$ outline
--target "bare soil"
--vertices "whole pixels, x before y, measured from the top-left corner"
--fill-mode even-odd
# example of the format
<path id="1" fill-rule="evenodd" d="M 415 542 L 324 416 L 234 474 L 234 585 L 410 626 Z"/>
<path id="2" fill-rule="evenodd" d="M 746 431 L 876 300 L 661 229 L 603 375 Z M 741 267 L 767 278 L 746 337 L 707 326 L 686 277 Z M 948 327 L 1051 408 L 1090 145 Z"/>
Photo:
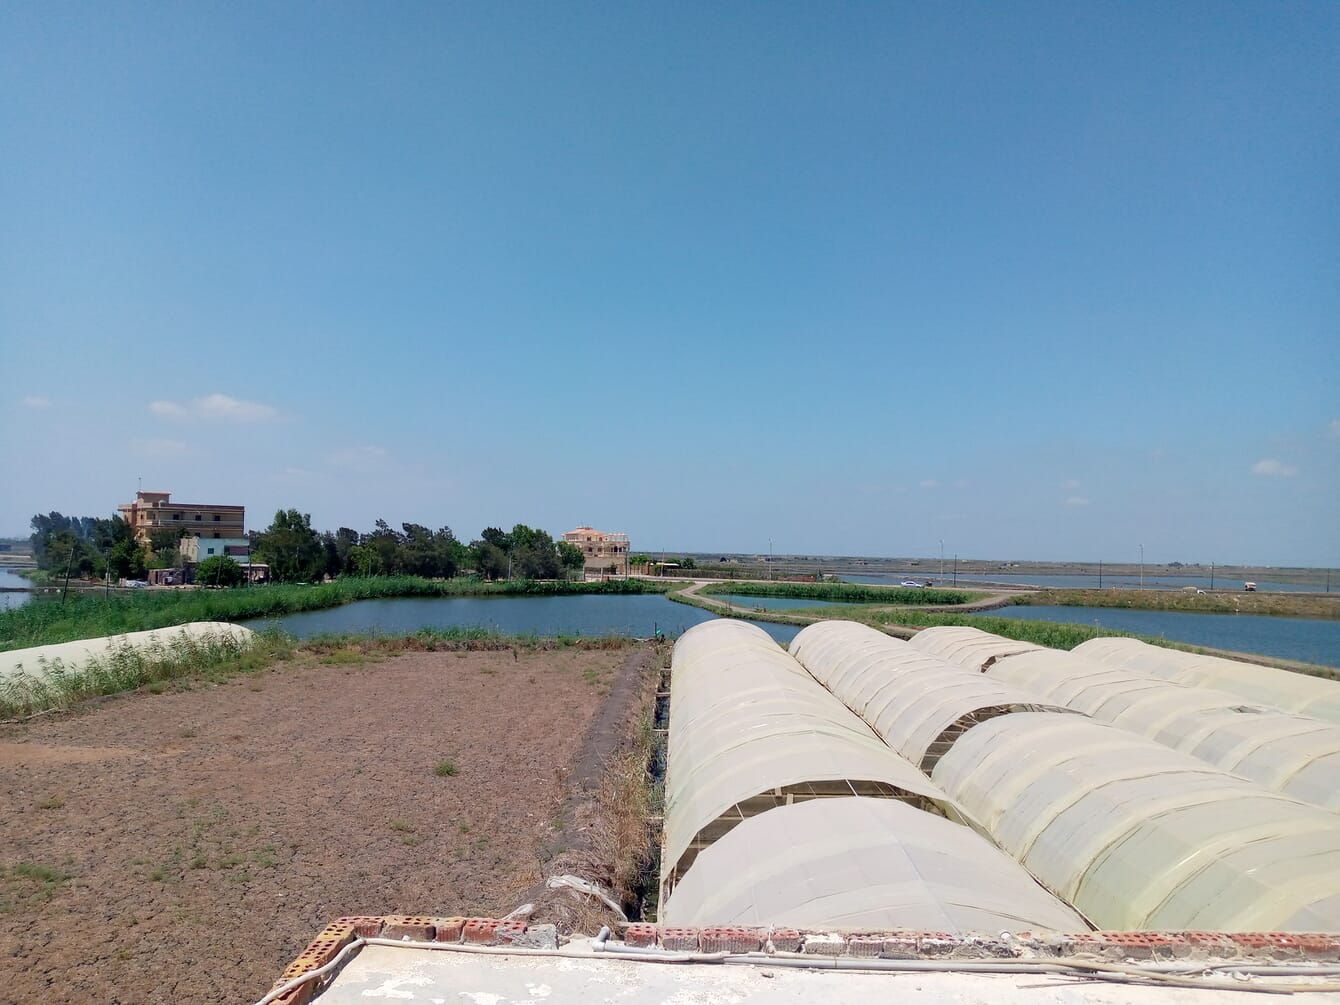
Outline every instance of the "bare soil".
<path id="1" fill-rule="evenodd" d="M 630 660 L 629 650 L 525 650 L 484 652 L 417 652 L 369 662 L 353 651 L 305 657 L 270 671 L 156 695 L 144 692 L 102 700 L 76 713 L 0 727 L 0 1002 L 246 1002 L 259 998 L 285 966 L 328 921 L 340 915 L 393 913 L 501 916 L 543 878 L 573 766 L 589 744 L 594 715 Z"/>

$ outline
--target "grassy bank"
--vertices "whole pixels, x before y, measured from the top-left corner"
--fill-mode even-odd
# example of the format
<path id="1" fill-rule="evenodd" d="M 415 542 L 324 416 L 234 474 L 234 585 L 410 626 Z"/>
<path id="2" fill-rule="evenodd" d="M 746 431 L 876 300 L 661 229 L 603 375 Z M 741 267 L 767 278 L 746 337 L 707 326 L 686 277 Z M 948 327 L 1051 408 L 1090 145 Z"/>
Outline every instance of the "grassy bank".
<path id="1" fill-rule="evenodd" d="M 1194 613 L 1248 614 L 1255 615 L 1340 620 L 1340 594 L 1329 596 L 1296 595 L 1285 593 L 1201 593 L 1179 590 L 1087 590 L 1065 589 L 1022 594 L 1013 598 L 1013 603 L 1022 606 L 1077 606 L 1171 611 Z"/>
<path id="2" fill-rule="evenodd" d="M 730 582 L 705 586 L 698 592 L 703 595 L 731 595 L 832 601 L 857 604 L 903 605 L 954 605 L 968 603 L 981 598 L 983 594 L 957 590 L 867 586 L 858 584 L 832 583 L 780 583 Z"/>
<path id="3" fill-rule="evenodd" d="M 664 592 L 671 585 L 640 580 L 622 580 L 594 583 L 525 580 L 486 582 L 478 579 L 430 580 L 411 577 L 343 578 L 320 585 L 279 585 L 221 590 L 148 590 L 105 598 L 98 595 L 73 595 L 63 604 L 54 599 L 38 598 L 17 608 L 0 612 L 0 651 L 161 628 L 196 621 L 236 621 L 328 608 L 364 599 L 404 597 L 510 596 L 548 596 L 582 594 L 635 594 Z"/>
<path id="4" fill-rule="evenodd" d="M 294 641 L 278 632 L 259 633 L 250 647 L 227 635 L 192 637 L 181 634 L 167 642 L 140 649 L 126 642 L 113 648 L 106 656 L 91 660 L 78 668 L 43 659 L 17 676 L 0 678 L 0 721 L 54 709 L 62 709 L 89 698 L 144 688 L 158 694 L 167 683 L 186 678 L 219 681 L 241 673 L 264 669 L 277 661 L 292 658 Z"/>

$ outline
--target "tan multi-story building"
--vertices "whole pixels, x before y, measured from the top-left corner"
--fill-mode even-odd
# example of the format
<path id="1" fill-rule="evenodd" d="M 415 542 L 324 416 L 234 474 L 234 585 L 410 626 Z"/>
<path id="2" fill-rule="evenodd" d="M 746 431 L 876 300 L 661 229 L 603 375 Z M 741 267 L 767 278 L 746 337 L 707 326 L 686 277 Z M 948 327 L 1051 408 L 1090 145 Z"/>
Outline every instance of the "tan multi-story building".
<path id="1" fill-rule="evenodd" d="M 609 533 L 598 531 L 588 526 L 582 526 L 564 534 L 562 539 L 580 548 L 585 558 L 584 573 L 600 575 L 629 575 L 629 539 L 627 533 Z"/>
<path id="2" fill-rule="evenodd" d="M 240 539 L 246 537 L 244 506 L 172 503 L 168 492 L 138 491 L 134 502 L 118 506 L 118 511 L 130 526 L 136 540 L 143 544 L 147 544 L 153 531 L 169 529 L 185 535 L 213 539 Z"/>

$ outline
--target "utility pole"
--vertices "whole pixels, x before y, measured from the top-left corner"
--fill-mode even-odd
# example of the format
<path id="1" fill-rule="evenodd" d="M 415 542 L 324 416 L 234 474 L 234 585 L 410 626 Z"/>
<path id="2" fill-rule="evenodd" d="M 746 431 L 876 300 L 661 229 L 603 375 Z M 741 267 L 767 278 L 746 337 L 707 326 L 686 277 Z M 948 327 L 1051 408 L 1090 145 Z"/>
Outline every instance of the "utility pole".
<path id="1" fill-rule="evenodd" d="M 943 539 L 939 539 L 940 551 L 940 571 L 939 575 L 942 582 L 944 576 L 944 544 Z"/>
<path id="2" fill-rule="evenodd" d="M 1101 558 L 1098 562 L 1098 589 L 1101 590 L 1102 588 L 1102 562 Z"/>
<path id="3" fill-rule="evenodd" d="M 773 570 L 773 564 L 774 560 L 773 553 L 773 542 L 771 538 L 769 538 L 769 581 L 772 581 L 774 577 Z"/>
<path id="4" fill-rule="evenodd" d="M 957 573 L 958 557 L 955 553 L 953 560 L 953 583 L 955 587 L 957 584 Z"/>
<path id="5" fill-rule="evenodd" d="M 1211 564 L 1210 591 L 1214 591 L 1215 569 L 1215 564 L 1213 561 Z"/>
<path id="6" fill-rule="evenodd" d="M 110 572 L 110 548 L 106 550 L 106 560 L 104 580 L 104 598 L 109 600 Z"/>
<path id="7" fill-rule="evenodd" d="M 1144 587 L 1143 583 L 1144 569 L 1144 550 L 1142 542 L 1139 546 L 1140 552 L 1140 581 L 1139 586 L 1142 591 Z"/>
<path id="8" fill-rule="evenodd" d="M 67 571 L 65 576 L 63 593 L 62 594 L 62 605 L 65 602 L 68 591 L 69 580 L 72 569 L 73 561 L 77 545 L 72 546 L 69 560 L 67 564 Z"/>

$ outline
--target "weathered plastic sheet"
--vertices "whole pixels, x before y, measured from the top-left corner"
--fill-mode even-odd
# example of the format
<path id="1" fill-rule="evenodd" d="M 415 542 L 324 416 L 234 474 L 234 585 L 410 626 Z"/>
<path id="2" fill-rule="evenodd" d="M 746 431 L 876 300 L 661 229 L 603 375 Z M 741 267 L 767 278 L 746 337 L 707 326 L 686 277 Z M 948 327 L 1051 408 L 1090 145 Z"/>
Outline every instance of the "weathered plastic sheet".
<path id="1" fill-rule="evenodd" d="M 767 806 L 821 794 L 882 794 L 952 811 L 948 801 L 927 776 L 887 747 L 864 722 L 821 686 L 762 630 L 741 622 L 722 620 L 702 624 L 686 632 L 676 645 L 672 661 L 670 725 L 667 740 L 666 807 L 661 881 L 678 878 L 703 829 L 749 815 L 748 801 Z"/>
<path id="2" fill-rule="evenodd" d="M 1250 702 L 1262 703 L 1287 711 L 1340 724 L 1340 683 L 1285 670 L 1213 656 L 1190 653 L 1152 645 L 1135 639 L 1104 637 L 1086 641 L 1072 650 L 1075 654 L 1107 665 L 1196 686 L 1211 687 L 1238 695 Z"/>
<path id="3" fill-rule="evenodd" d="M 1136 733 L 1287 795 L 1335 811 L 1340 811 L 1340 725 L 1245 703 L 1240 696 L 1209 688 L 1195 687 L 1110 667 L 1058 650 L 1043 650 L 1003 658 L 988 668 L 987 675 L 1038 695 L 1040 700 L 1059 704 Z"/>
<path id="4" fill-rule="evenodd" d="M 789 649 L 802 665 L 904 757 L 929 772 L 957 734 L 984 718 L 1013 711 L 1069 711 L 1061 706 L 1048 706 L 1026 691 L 955 665 L 869 627 L 848 621 L 826 621 L 807 626 L 793 640 Z"/>
<path id="5" fill-rule="evenodd" d="M 969 626 L 939 626 L 920 630 L 909 642 L 913 646 L 973 672 L 983 672 L 997 659 L 1025 652 L 1041 650 L 1045 647 L 1032 643 L 1010 639 Z"/>
<path id="6" fill-rule="evenodd" d="M 938 763 L 933 777 L 980 828 L 1021 863 L 1037 880 L 1101 928 L 1242 931 L 1340 931 L 1340 821 L 1336 815 L 1276 793 L 1126 731 L 1077 716 L 1021 713 L 998 717 L 968 730 Z"/>
<path id="7" fill-rule="evenodd" d="M 660 909 L 661 924 L 686 926 L 727 925 L 876 930 L 905 929 L 961 934 L 1032 930 L 1081 931 L 1088 927 L 1081 917 L 1039 886 L 1015 861 L 971 829 L 894 801 L 853 797 L 798 803 L 748 819 L 703 851 Z"/>
<path id="8" fill-rule="evenodd" d="M 0 652 L 0 681 L 24 676 L 41 680 L 61 671 L 81 671 L 93 663 L 115 660 L 121 652 L 132 650 L 152 658 L 165 657 L 184 645 L 204 645 L 220 642 L 246 648 L 252 644 L 255 634 L 250 628 L 225 622 L 194 622 L 164 628 Z"/>

